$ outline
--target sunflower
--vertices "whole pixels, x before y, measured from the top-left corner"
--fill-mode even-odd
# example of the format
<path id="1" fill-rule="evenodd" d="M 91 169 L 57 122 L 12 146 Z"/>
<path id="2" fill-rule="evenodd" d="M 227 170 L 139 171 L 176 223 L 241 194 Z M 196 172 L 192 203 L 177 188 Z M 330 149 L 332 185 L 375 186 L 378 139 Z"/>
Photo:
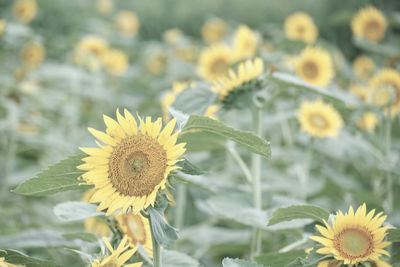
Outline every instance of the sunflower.
<path id="1" fill-rule="evenodd" d="M 353 63 L 353 70 L 357 77 L 362 78 L 360 79 L 366 80 L 370 78 L 370 77 L 373 73 L 375 69 L 375 65 L 373 61 L 370 57 L 363 55 L 356 58 Z"/>
<path id="2" fill-rule="evenodd" d="M 218 45 L 214 45 L 208 48 L 201 52 L 198 64 L 198 72 L 201 77 L 208 81 L 213 81 L 227 74 L 230 66 L 233 62 L 232 52 L 230 48 L 225 45 L 220 44 Z"/>
<path id="3" fill-rule="evenodd" d="M 344 264 L 352 264 L 356 265 L 363 262 L 379 260 L 382 254 L 389 256 L 391 255 L 384 249 L 392 243 L 383 241 L 388 226 L 381 227 L 386 217 L 379 213 L 374 217 L 375 209 L 366 214 L 366 206 L 364 202 L 355 213 L 350 205 L 348 213 L 344 214 L 340 211 L 337 212 L 335 220 L 332 220 L 332 227 L 324 220 L 325 227 L 318 225 L 316 227 L 323 236 L 312 236 L 309 238 L 324 245 L 316 253 L 332 255 L 336 260 L 343 261 Z"/>
<path id="4" fill-rule="evenodd" d="M 284 27 L 285 29 L 286 37 L 291 40 L 295 40 L 302 41 L 308 43 L 313 43 L 317 39 L 318 33 L 318 29 L 315 25 L 312 18 L 307 14 L 303 12 L 296 12 L 285 19 Z"/>
<path id="5" fill-rule="evenodd" d="M 128 36 L 133 36 L 137 35 L 139 28 L 140 25 L 139 20 L 136 14 L 132 12 L 128 11 L 121 11 L 116 15 L 115 20 L 115 25 L 116 29 L 121 35 Z"/>
<path id="6" fill-rule="evenodd" d="M 213 104 L 209 106 L 206 110 L 204 114 L 204 116 L 208 117 L 212 119 L 217 120 L 217 113 L 220 109 L 220 106 L 215 104 Z"/>
<path id="7" fill-rule="evenodd" d="M 101 67 L 101 58 L 108 50 L 108 45 L 107 41 L 102 38 L 98 36 L 93 35 L 89 35 L 82 38 L 78 43 L 74 51 L 73 58 L 74 62 L 78 65 L 80 65 L 85 67 L 92 71 L 98 71 Z"/>
<path id="8" fill-rule="evenodd" d="M 163 113 L 164 120 L 167 121 L 170 119 L 170 116 L 168 108 L 175 102 L 177 96 L 184 90 L 188 87 L 193 87 L 195 83 L 179 82 L 174 82 L 173 85 L 172 90 L 168 91 L 163 97 L 161 101 L 161 105 Z"/>
<path id="9" fill-rule="evenodd" d="M 136 247 L 138 242 L 144 248 L 150 258 L 153 258 L 152 241 L 151 232 L 149 222 L 146 218 L 139 214 L 136 215 L 131 213 L 116 215 L 115 218 L 117 220 L 119 228 L 124 235 L 128 237 L 129 243 L 132 248 Z"/>
<path id="10" fill-rule="evenodd" d="M 151 122 L 151 117 L 146 117 L 144 122 L 139 116 L 140 130 L 134 117 L 125 109 L 123 117 L 117 109 L 116 114 L 118 122 L 104 114 L 104 120 L 107 127 L 106 133 L 90 128 L 90 132 L 105 145 L 96 142 L 100 148 L 79 148 L 90 156 L 83 158 L 84 163 L 77 169 L 88 171 L 82 175 L 82 179 L 88 184 L 93 184 L 96 191 L 90 199 L 91 204 L 99 202 L 98 210 L 107 209 L 107 217 L 120 209 L 124 214 L 129 208 L 135 214 L 151 205 L 154 205 L 158 190 L 165 188 L 167 178 L 171 171 L 180 168 L 176 164 L 185 150 L 185 143 L 176 144 L 178 133 L 172 134 L 176 123 L 175 119 L 171 120 L 162 131 L 162 119 L 158 118 L 155 122 Z"/>
<path id="11" fill-rule="evenodd" d="M 365 112 L 361 117 L 356 120 L 356 123 L 357 127 L 361 129 L 369 132 L 373 132 L 377 125 L 379 121 L 379 117 L 373 112 Z"/>
<path id="12" fill-rule="evenodd" d="M 351 27 L 354 35 L 359 38 L 364 38 L 372 42 L 377 42 L 383 39 L 386 31 L 387 22 L 383 14 L 379 10 L 372 6 L 368 6 L 358 11 L 358 12 L 353 18 L 351 23 Z"/>
<path id="13" fill-rule="evenodd" d="M 121 76 L 126 73 L 127 70 L 129 66 L 129 62 L 127 56 L 123 51 L 116 49 L 112 49 L 105 52 L 101 59 L 105 69 L 109 74 L 117 76 Z"/>
<path id="14" fill-rule="evenodd" d="M 195 63 L 198 57 L 199 51 L 198 47 L 197 47 L 193 45 L 186 45 L 175 49 L 174 51 L 178 58 L 182 59 L 183 61 Z"/>
<path id="15" fill-rule="evenodd" d="M 333 65 L 331 57 L 328 52 L 320 48 L 309 48 L 304 49 L 297 60 L 296 69 L 296 74 L 305 81 L 311 84 L 323 87 L 327 86 L 330 82 L 334 75 Z"/>
<path id="16" fill-rule="evenodd" d="M 258 45 L 258 40 L 257 36 L 250 28 L 245 25 L 240 25 L 239 27 L 234 34 L 233 41 L 233 51 L 235 59 L 236 60 L 240 60 L 254 56 L 256 52 Z"/>
<path id="17" fill-rule="evenodd" d="M 86 232 L 102 237 L 112 236 L 112 232 L 106 223 L 99 219 L 94 217 L 86 219 L 84 224 Z M 82 201 L 85 202 L 89 202 L 90 199 L 95 192 L 95 190 L 94 189 L 90 189 L 83 194 Z"/>
<path id="18" fill-rule="evenodd" d="M 334 260 L 326 260 L 319 263 L 318 263 L 317 267 L 341 267 L 342 265 L 340 261 Z M 377 260 L 373 262 L 370 262 L 370 266 L 373 267 L 391 267 L 393 266 L 384 261 L 380 260 Z"/>
<path id="19" fill-rule="evenodd" d="M 138 267 L 143 266 L 141 262 L 129 264 L 124 265 L 124 263 L 128 261 L 133 255 L 137 251 L 137 247 L 128 250 L 129 246 L 127 243 L 128 241 L 128 236 L 124 236 L 117 248 L 115 251 L 109 242 L 106 238 L 102 238 L 107 247 L 110 251 L 111 255 L 105 258 L 101 261 L 97 258 L 93 263 L 92 261 L 91 267 L 122 267 L 120 266 L 129 267 Z"/>
<path id="20" fill-rule="evenodd" d="M 162 52 L 159 52 L 152 54 L 148 59 L 146 63 L 146 68 L 148 72 L 154 75 L 160 75 L 164 73 L 165 73 L 168 62 L 168 59 L 166 55 Z"/>
<path id="21" fill-rule="evenodd" d="M 349 92 L 363 101 L 366 102 L 368 101 L 370 92 L 370 89 L 362 85 L 358 84 L 351 84 L 349 88 Z"/>
<path id="22" fill-rule="evenodd" d="M 163 33 L 163 41 L 169 44 L 173 45 L 177 44 L 182 40 L 183 36 L 183 34 L 181 30 L 176 28 L 173 28 L 168 30 Z"/>
<path id="23" fill-rule="evenodd" d="M 35 17 L 37 12 L 37 4 L 35 0 L 17 0 L 14 5 L 13 8 L 12 13 L 13 11 L 13 16 L 21 22 L 27 24 L 31 22 Z"/>
<path id="24" fill-rule="evenodd" d="M 227 32 L 227 27 L 226 23 L 222 20 L 217 18 L 213 18 L 206 21 L 201 30 L 203 40 L 209 44 L 218 42 L 220 41 L 226 36 Z"/>
<path id="25" fill-rule="evenodd" d="M 303 102 L 300 106 L 297 116 L 301 126 L 301 129 L 306 132 L 312 136 L 323 138 L 330 137 L 336 137 L 339 135 L 339 131 L 343 126 L 343 122 L 341 117 L 337 110 L 332 106 L 323 102 L 322 100 L 318 100 L 311 102 Z"/>
<path id="26" fill-rule="evenodd" d="M 394 90 L 394 98 L 391 107 L 393 114 L 397 114 L 400 110 L 400 73 L 393 69 L 383 69 L 380 73 L 373 77 L 370 81 L 371 92 L 370 95 L 370 99 L 372 103 L 383 106 L 387 104 L 391 100 L 392 96 L 392 90 L 387 90 L 390 88 Z"/>
<path id="27" fill-rule="evenodd" d="M 258 77 L 262 73 L 264 69 L 263 62 L 260 58 L 257 58 L 253 61 L 248 59 L 246 62 L 240 63 L 238 67 L 237 74 L 232 70 L 229 70 L 229 75 L 220 79 L 215 83 L 211 90 L 219 94 L 219 99 L 223 101 L 229 94 L 229 93 Z"/>
<path id="28" fill-rule="evenodd" d="M 0 267 L 25 267 L 25 265 L 16 265 L 6 262 L 4 257 L 0 257 Z"/>
<path id="29" fill-rule="evenodd" d="M 0 36 L 4 33 L 6 26 L 7 23 L 5 19 L 0 19 Z"/>
<path id="30" fill-rule="evenodd" d="M 33 42 L 34 43 L 29 43 L 25 45 L 22 49 L 21 54 L 21 59 L 23 63 L 24 66 L 29 69 L 34 69 L 40 65 L 43 61 L 45 57 L 46 51 L 43 45 L 42 44 Z"/>
<path id="31" fill-rule="evenodd" d="M 110 0 L 97 0 L 96 7 L 97 11 L 101 14 L 106 15 L 110 13 L 113 9 L 113 2 Z"/>

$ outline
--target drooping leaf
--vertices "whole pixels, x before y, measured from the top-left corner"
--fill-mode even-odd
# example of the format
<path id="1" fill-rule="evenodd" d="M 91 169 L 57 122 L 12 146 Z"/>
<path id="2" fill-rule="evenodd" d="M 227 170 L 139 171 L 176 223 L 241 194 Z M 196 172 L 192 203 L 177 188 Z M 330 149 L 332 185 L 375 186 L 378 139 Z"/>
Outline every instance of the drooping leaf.
<path id="1" fill-rule="evenodd" d="M 222 262 L 223 267 L 264 267 L 264 265 L 263 264 L 259 264 L 252 262 L 246 260 L 240 259 L 224 258 Z"/>
<path id="2" fill-rule="evenodd" d="M 167 223 L 163 215 L 159 213 L 156 209 L 150 206 L 148 209 L 149 215 L 151 219 L 151 226 L 153 230 L 154 236 L 158 243 L 162 246 L 168 246 L 170 245 L 179 238 L 177 231 L 177 230 Z"/>
<path id="3" fill-rule="evenodd" d="M 387 237 L 388 241 L 393 242 L 400 242 L 400 229 L 389 229 L 387 232 Z"/>
<path id="4" fill-rule="evenodd" d="M 316 206 L 306 205 L 299 205 L 297 206 L 292 206 L 285 208 L 279 208 L 272 214 L 272 218 L 268 221 L 268 226 L 276 224 L 285 221 L 289 221 L 295 219 L 313 219 L 322 223 L 323 219 L 327 220 L 329 216 L 329 212 L 322 208 Z"/>
<path id="5" fill-rule="evenodd" d="M 192 175 L 201 175 L 205 173 L 205 172 L 198 167 L 196 166 L 187 159 L 185 158 L 184 160 L 177 163 L 177 165 L 181 167 L 182 168 L 178 170 L 180 171 L 187 174 Z"/>
<path id="6" fill-rule="evenodd" d="M 161 252 L 161 258 L 162 266 L 165 267 L 196 267 L 200 266 L 199 262 L 191 257 L 187 255 L 180 252 L 170 250 L 162 249 Z"/>
<path id="7" fill-rule="evenodd" d="M 191 115 L 188 121 L 184 127 L 180 135 L 180 142 L 181 138 L 192 133 L 203 132 L 209 133 L 231 140 L 244 147 L 250 151 L 264 156 L 268 158 L 271 156 L 270 143 L 259 137 L 250 132 L 242 131 L 237 130 L 226 125 L 219 121 L 203 116 Z"/>
<path id="8" fill-rule="evenodd" d="M 88 203 L 77 201 L 67 201 L 69 202 L 64 202 L 57 205 L 53 208 L 53 210 L 58 219 L 64 222 L 78 221 L 97 216 L 104 215 L 105 213 L 96 211 L 97 207 L 96 205 Z"/>
<path id="9" fill-rule="evenodd" d="M 60 267 L 60 265 L 56 264 L 57 263 L 51 261 L 41 260 L 27 256 L 23 254 L 20 252 L 13 250 L 7 249 L 5 250 L 0 250 L 0 256 L 1 258 L 5 258 L 5 262 L 18 265 L 23 265 L 31 267 Z"/>
<path id="10" fill-rule="evenodd" d="M 263 264 L 267 266 L 274 267 L 282 267 L 289 263 L 290 263 L 299 257 L 304 257 L 306 254 L 304 250 L 292 250 L 292 251 L 281 253 L 275 252 L 277 253 L 268 253 L 257 256 L 253 259 L 258 263 Z"/>
<path id="11" fill-rule="evenodd" d="M 76 179 L 84 173 L 84 171 L 79 170 L 75 167 L 83 163 L 81 160 L 86 155 L 80 154 L 78 155 L 72 156 L 55 164 L 51 166 L 46 170 L 38 174 L 37 177 L 28 180 L 19 185 L 13 192 L 23 195 L 34 196 L 45 196 L 53 194 L 60 192 L 71 190 L 84 190 L 90 188 L 89 186 L 85 185 L 79 185 L 83 182 Z"/>

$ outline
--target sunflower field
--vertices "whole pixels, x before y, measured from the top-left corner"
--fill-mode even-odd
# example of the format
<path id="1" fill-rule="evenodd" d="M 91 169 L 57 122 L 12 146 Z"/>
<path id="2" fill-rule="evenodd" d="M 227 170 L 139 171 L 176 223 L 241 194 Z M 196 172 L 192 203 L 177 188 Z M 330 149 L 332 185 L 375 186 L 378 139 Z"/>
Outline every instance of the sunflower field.
<path id="1" fill-rule="evenodd" d="M 396 0 L 355 0 L 343 1 L 321 0 L 147 0 L 0 0 L 0 267 L 289 267 L 400 267 L 400 2 Z"/>

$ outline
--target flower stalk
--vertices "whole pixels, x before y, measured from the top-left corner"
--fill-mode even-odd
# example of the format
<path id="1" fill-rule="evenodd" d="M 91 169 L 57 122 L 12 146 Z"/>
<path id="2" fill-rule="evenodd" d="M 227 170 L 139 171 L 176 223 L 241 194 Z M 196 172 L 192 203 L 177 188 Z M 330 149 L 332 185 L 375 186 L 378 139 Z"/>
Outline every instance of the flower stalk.
<path id="1" fill-rule="evenodd" d="M 154 231 L 151 220 L 151 216 L 148 216 L 149 223 L 151 232 L 152 239 L 153 257 L 153 267 L 161 267 L 161 250 L 160 246 L 155 237 Z"/>

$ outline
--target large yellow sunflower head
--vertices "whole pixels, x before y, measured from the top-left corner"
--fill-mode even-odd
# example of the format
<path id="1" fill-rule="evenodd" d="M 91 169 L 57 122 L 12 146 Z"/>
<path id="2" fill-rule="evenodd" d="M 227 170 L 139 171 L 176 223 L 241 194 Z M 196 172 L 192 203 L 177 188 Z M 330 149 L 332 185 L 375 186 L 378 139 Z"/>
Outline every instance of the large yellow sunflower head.
<path id="1" fill-rule="evenodd" d="M 141 262 L 129 264 L 125 264 L 135 253 L 137 251 L 137 247 L 129 249 L 128 241 L 128 237 L 125 235 L 116 249 L 114 249 L 106 238 L 102 238 L 105 244 L 111 253 L 112 254 L 102 260 L 98 259 L 91 263 L 91 267 L 122 267 L 120 266 L 129 267 L 138 267 L 143 266 Z"/>
<path id="2" fill-rule="evenodd" d="M 258 47 L 258 37 L 255 32 L 252 31 L 248 26 L 244 25 L 240 25 L 234 34 L 233 41 L 233 51 L 235 58 L 235 60 L 240 60 L 245 59 L 251 57 L 255 55 Z"/>
<path id="3" fill-rule="evenodd" d="M 90 199 L 91 204 L 100 202 L 98 210 L 107 209 L 107 216 L 119 210 L 123 213 L 130 209 L 135 214 L 155 203 L 158 190 L 165 188 L 167 178 L 171 171 L 179 168 L 176 164 L 185 150 L 185 143 L 176 144 L 178 133 L 173 133 L 176 120 L 171 120 L 162 130 L 162 119 L 158 118 L 154 123 L 149 116 L 143 121 L 139 116 L 140 130 L 135 119 L 126 109 L 123 116 L 116 110 L 117 121 L 105 115 L 104 120 L 107 127 L 106 132 L 99 131 L 92 128 L 88 130 L 103 144 L 96 142 L 100 148 L 79 148 L 90 156 L 83 158 L 84 163 L 77 168 L 86 171 L 82 176 L 86 183 L 94 185 L 96 191 Z"/>
<path id="4" fill-rule="evenodd" d="M 393 113 L 396 114 L 400 111 L 400 74 L 397 70 L 391 69 L 383 69 L 382 71 L 373 77 L 370 81 L 371 92 L 370 95 L 370 101 L 374 104 L 379 106 L 383 106 L 390 102 L 392 103 L 391 108 Z"/>
<path id="5" fill-rule="evenodd" d="M 226 35 L 227 33 L 227 27 L 226 23 L 222 20 L 217 18 L 213 18 L 206 21 L 201 30 L 202 32 L 202 37 L 204 41 L 210 44 L 213 43 L 221 41 Z"/>
<path id="6" fill-rule="evenodd" d="M 333 260 L 324 260 L 326 261 L 319 262 L 317 266 L 318 267 L 340 267 L 342 266 L 342 262 L 341 261 Z M 380 260 L 377 260 L 373 262 L 369 262 L 371 267 L 391 267 L 393 266 L 384 261 Z"/>
<path id="7" fill-rule="evenodd" d="M 322 100 L 317 100 L 312 102 L 304 102 L 300 105 L 300 109 L 298 110 L 297 117 L 300 123 L 302 130 L 313 136 L 321 138 L 332 137 L 336 137 L 339 135 L 339 131 L 343 126 L 343 121 L 340 115 L 336 109 L 332 106 L 323 102 Z"/>
<path id="8" fill-rule="evenodd" d="M 128 237 L 128 240 L 131 247 L 136 247 L 138 242 L 144 248 L 150 258 L 153 258 L 152 241 L 151 232 L 149 222 L 146 218 L 139 214 L 136 215 L 131 213 L 116 215 L 115 218 L 117 220 L 119 229 L 120 229 L 123 235 Z"/>
<path id="9" fill-rule="evenodd" d="M 115 20 L 115 25 L 116 29 L 121 35 L 128 36 L 133 36 L 137 35 L 139 29 L 139 25 L 140 25 L 138 17 L 134 12 L 128 11 L 121 11 L 116 15 Z"/>
<path id="10" fill-rule="evenodd" d="M 361 117 L 356 120 L 356 123 L 357 127 L 361 129 L 369 132 L 373 132 L 377 125 L 379 121 L 379 118 L 377 114 L 373 112 L 365 112 Z"/>
<path id="11" fill-rule="evenodd" d="M 302 41 L 308 43 L 313 43 L 317 39 L 318 35 L 318 29 L 315 25 L 313 19 L 307 14 L 303 12 L 296 12 L 286 18 L 284 25 L 287 38 L 291 40 L 297 40 Z"/>
<path id="12" fill-rule="evenodd" d="M 113 9 L 113 1 L 109 0 L 97 0 L 96 7 L 97 11 L 101 14 L 106 15 L 110 13 Z"/>
<path id="13" fill-rule="evenodd" d="M 334 70 L 332 60 L 330 54 L 325 50 L 321 48 L 314 47 L 314 48 L 309 47 L 304 49 L 297 60 L 296 65 L 296 74 L 305 81 L 311 84 L 319 86 L 324 87 L 328 85 L 332 79 L 334 75 Z"/>
<path id="14" fill-rule="evenodd" d="M 35 17 L 37 12 L 37 4 L 35 0 L 17 0 L 14 5 L 12 10 L 13 14 L 14 17 L 21 22 L 27 24 L 31 22 Z"/>
<path id="15" fill-rule="evenodd" d="M 311 239 L 322 244 L 324 246 L 316 251 L 317 253 L 331 255 L 338 261 L 343 261 L 343 264 L 356 264 L 371 261 L 373 262 L 378 261 L 382 254 L 390 256 L 388 252 L 384 249 L 392 243 L 383 241 L 388 226 L 381 226 L 387 217 L 379 213 L 374 217 L 375 209 L 366 214 L 366 205 L 362 204 L 355 213 L 350 205 L 348 213 L 344 214 L 340 211 L 337 212 L 336 219 L 332 219 L 332 225 L 330 225 L 324 220 L 325 227 L 318 225 L 316 227 L 323 236 L 312 236 Z"/>
<path id="16" fill-rule="evenodd" d="M 0 19 L 0 36 L 4 33 L 6 26 L 7 23 L 5 19 Z"/>
<path id="17" fill-rule="evenodd" d="M 121 76 L 125 74 L 129 66 L 129 63 L 127 55 L 122 51 L 117 49 L 113 49 L 106 51 L 101 58 L 103 64 L 105 69 L 109 74 L 117 76 Z"/>
<path id="18" fill-rule="evenodd" d="M 232 51 L 229 47 L 225 45 L 220 44 L 218 45 L 214 45 L 202 51 L 199 58 L 198 67 L 198 74 L 206 80 L 209 81 L 213 81 L 227 74 L 230 66 L 233 62 Z"/>
<path id="19" fill-rule="evenodd" d="M 364 38 L 372 42 L 377 42 L 383 39 L 386 31 L 387 23 L 385 16 L 377 9 L 373 6 L 368 6 L 358 11 L 358 12 L 353 18 L 351 23 L 351 27 L 354 35 L 359 38 Z"/>
<path id="20" fill-rule="evenodd" d="M 43 61 L 45 57 L 46 53 L 46 51 L 43 45 L 39 43 L 34 42 L 26 44 L 22 49 L 21 54 L 21 59 L 23 63 L 23 65 L 27 67 L 29 69 L 33 69 L 40 65 Z"/>
<path id="21" fill-rule="evenodd" d="M 363 55 L 356 58 L 353 63 L 353 70 L 357 77 L 361 79 L 366 80 L 370 78 L 375 70 L 375 65 L 373 61 L 370 57 Z"/>

